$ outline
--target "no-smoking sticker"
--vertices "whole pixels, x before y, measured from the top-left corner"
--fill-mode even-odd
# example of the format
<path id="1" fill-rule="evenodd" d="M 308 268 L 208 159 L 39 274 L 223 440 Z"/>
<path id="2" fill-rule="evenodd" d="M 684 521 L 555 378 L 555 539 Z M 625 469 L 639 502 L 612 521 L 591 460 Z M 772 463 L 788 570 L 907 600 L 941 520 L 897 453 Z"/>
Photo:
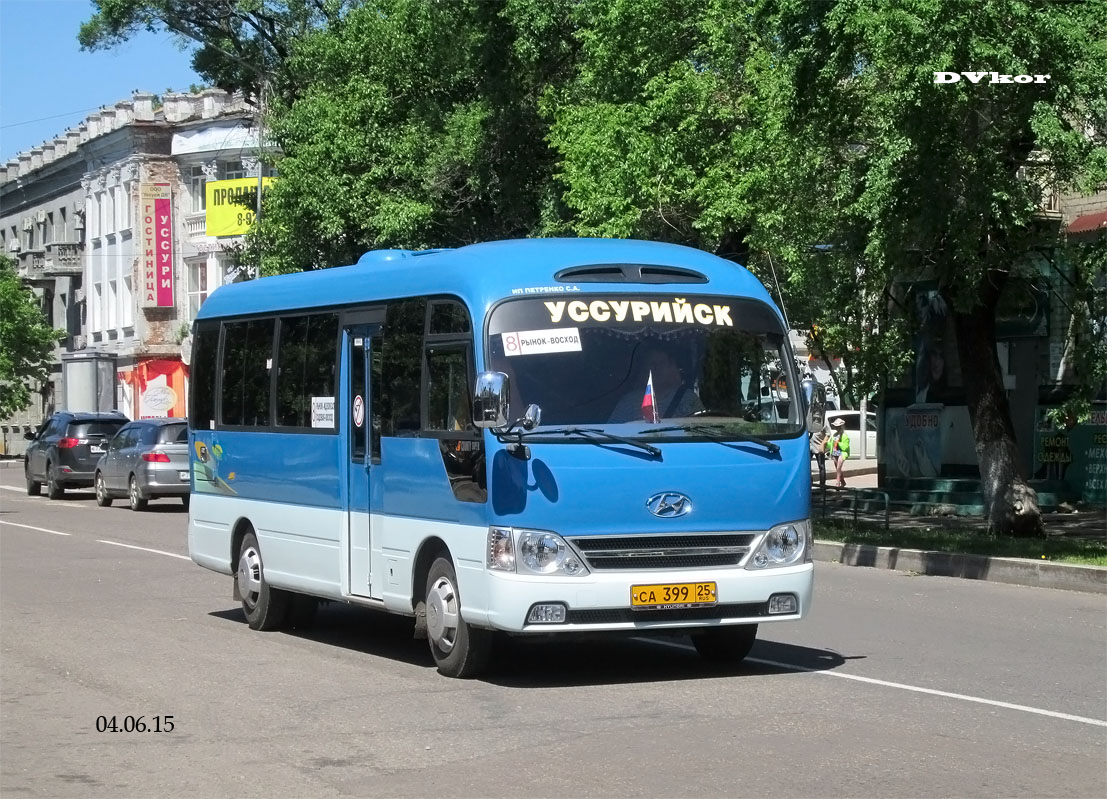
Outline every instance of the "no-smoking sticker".
<path id="1" fill-rule="evenodd" d="M 359 428 L 362 427 L 364 418 L 364 403 L 362 395 L 356 395 L 353 401 L 352 410 L 354 426 Z"/>

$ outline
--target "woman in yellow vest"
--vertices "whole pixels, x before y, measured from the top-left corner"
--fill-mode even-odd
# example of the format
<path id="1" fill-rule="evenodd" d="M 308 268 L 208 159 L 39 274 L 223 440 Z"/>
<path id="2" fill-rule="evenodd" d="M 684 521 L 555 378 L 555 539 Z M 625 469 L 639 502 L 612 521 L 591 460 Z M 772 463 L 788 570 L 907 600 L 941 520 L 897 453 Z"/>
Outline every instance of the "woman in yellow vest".
<path id="1" fill-rule="evenodd" d="M 850 440 L 848 435 L 845 431 L 845 420 L 837 417 L 832 424 L 833 432 L 826 444 L 826 449 L 836 470 L 836 486 L 842 489 L 846 485 L 843 474 L 844 464 L 850 453 Z"/>

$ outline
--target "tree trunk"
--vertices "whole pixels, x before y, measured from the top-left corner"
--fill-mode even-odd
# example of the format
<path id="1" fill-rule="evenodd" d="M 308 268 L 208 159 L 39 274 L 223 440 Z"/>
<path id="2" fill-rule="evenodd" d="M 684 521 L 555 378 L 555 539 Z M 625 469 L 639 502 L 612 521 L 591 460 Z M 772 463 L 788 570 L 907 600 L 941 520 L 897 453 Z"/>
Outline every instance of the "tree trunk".
<path id="1" fill-rule="evenodd" d="M 1017 447 L 996 350 L 995 323 L 996 305 L 1006 275 L 992 271 L 985 274 L 978 288 L 979 305 L 969 311 L 953 311 L 959 359 L 980 470 L 985 512 L 990 533 L 1023 537 L 1042 535 L 1042 522 L 1036 492 L 1029 486 Z"/>

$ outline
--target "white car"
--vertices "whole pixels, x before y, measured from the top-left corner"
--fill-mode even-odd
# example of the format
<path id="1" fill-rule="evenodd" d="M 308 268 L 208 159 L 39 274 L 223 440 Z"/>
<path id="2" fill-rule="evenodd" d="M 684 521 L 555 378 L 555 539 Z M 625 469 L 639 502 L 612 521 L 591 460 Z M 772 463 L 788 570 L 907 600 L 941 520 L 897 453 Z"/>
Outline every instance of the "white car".
<path id="1" fill-rule="evenodd" d="M 860 425 L 860 410 L 828 410 L 825 415 L 827 423 L 831 424 L 836 418 L 843 418 L 846 424 L 845 430 L 850 439 L 850 459 L 859 458 L 861 454 Z M 877 437 L 876 414 L 868 411 L 866 423 L 866 457 L 875 459 L 877 455 Z"/>

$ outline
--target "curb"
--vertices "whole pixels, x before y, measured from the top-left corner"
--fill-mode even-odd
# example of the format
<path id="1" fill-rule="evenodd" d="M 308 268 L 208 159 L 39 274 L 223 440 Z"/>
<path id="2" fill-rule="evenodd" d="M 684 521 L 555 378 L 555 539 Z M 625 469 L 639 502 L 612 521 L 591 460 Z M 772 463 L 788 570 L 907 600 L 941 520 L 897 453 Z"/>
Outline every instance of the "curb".
<path id="1" fill-rule="evenodd" d="M 1107 594 L 1107 567 L 1090 566 L 1013 558 L 1005 558 L 834 542 L 815 540 L 813 552 L 814 560 L 819 561 L 911 572 L 927 575 L 991 581 L 1025 586 Z"/>
<path id="2" fill-rule="evenodd" d="M 15 458 L 0 458 L 0 469 L 7 468 L 22 468 L 23 464 L 22 456 Z"/>

